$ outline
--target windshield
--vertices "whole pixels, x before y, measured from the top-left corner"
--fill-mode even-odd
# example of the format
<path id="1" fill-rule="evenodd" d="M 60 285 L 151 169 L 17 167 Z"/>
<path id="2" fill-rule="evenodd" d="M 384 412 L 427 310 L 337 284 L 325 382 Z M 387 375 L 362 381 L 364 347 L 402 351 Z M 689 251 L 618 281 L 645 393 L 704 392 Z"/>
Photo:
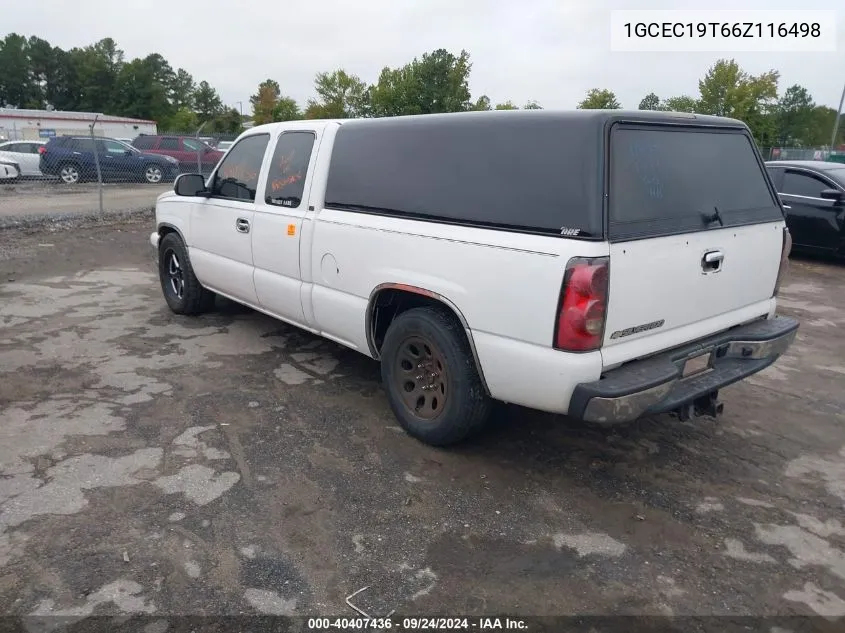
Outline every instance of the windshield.
<path id="1" fill-rule="evenodd" d="M 823 172 L 827 176 L 833 180 L 838 184 L 844 188 L 845 188 L 845 164 L 841 168 L 837 168 L 829 169 Z"/>
<path id="2" fill-rule="evenodd" d="M 198 140 L 191 139 L 183 139 L 184 146 L 189 150 L 196 151 L 200 151 L 208 149 L 211 149 L 210 146 Z"/>

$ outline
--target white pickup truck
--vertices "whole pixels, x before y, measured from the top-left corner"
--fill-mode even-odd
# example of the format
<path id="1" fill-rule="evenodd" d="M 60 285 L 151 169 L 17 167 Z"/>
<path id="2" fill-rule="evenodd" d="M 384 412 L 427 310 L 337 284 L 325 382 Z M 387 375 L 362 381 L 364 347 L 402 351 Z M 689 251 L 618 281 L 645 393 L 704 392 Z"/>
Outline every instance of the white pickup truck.
<path id="1" fill-rule="evenodd" d="M 156 230 L 150 237 L 166 302 L 175 313 L 189 315 L 211 309 L 218 294 L 380 360 L 384 389 L 398 421 L 409 434 L 433 446 L 457 442 L 484 426 L 494 399 L 606 425 L 671 411 L 683 418 L 721 413 L 718 390 L 771 365 L 795 339 L 798 321 L 775 315 L 776 297 L 791 245 L 781 205 L 746 126 L 735 120 L 678 113 L 635 111 L 521 111 L 466 113 L 358 120 L 312 120 L 262 125 L 243 132 L 210 176 L 183 174 L 156 204 Z"/>

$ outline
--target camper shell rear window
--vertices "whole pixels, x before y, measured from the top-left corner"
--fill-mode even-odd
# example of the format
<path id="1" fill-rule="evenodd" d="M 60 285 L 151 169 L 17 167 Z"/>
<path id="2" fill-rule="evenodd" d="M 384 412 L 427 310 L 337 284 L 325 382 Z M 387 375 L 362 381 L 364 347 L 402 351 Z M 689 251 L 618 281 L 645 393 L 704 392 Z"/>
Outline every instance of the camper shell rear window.
<path id="1" fill-rule="evenodd" d="M 742 127 L 727 128 L 636 124 L 616 124 L 611 126 L 609 143 L 608 238 L 613 242 L 783 220 L 782 212 L 773 192 L 764 166 L 748 132 Z"/>
<path id="2" fill-rule="evenodd" d="M 337 132 L 328 177 L 325 202 L 327 208 L 506 230 L 591 239 L 603 239 L 602 164 L 603 126 L 598 118 L 535 111 L 514 113 L 468 113 L 353 121 L 342 124 Z"/>

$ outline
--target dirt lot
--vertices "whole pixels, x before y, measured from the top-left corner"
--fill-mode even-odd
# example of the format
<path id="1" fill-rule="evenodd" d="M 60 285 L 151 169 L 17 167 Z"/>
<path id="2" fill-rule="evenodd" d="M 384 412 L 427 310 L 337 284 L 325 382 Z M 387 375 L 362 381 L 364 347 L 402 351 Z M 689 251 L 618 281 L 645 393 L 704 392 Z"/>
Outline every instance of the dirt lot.
<path id="1" fill-rule="evenodd" d="M 0 220 L 11 217 L 22 218 L 41 215 L 48 212 L 52 214 L 87 214 L 99 211 L 99 191 L 96 183 L 86 183 L 68 186 L 57 182 L 21 181 L 14 184 L 0 184 Z M 172 189 L 173 184 L 154 185 L 127 183 L 108 183 L 103 186 L 103 209 L 112 211 L 140 209 L 153 207 L 157 196 L 162 192 Z"/>
<path id="2" fill-rule="evenodd" d="M 516 408 L 504 408 L 484 438 L 455 450 L 433 450 L 410 439 L 395 425 L 379 386 L 375 362 L 224 301 L 213 314 L 197 319 L 173 316 L 165 307 L 147 255 L 148 223 L 72 231 L 0 234 L 0 613 L 83 616 L 91 613 L 216 614 L 353 614 L 344 597 L 367 585 L 354 601 L 369 614 L 404 613 L 622 614 L 845 615 L 845 363 L 843 266 L 795 260 L 782 299 L 783 312 L 803 320 L 796 345 L 775 367 L 723 393 L 727 411 L 721 419 L 682 423 L 665 415 L 610 432 Z"/>

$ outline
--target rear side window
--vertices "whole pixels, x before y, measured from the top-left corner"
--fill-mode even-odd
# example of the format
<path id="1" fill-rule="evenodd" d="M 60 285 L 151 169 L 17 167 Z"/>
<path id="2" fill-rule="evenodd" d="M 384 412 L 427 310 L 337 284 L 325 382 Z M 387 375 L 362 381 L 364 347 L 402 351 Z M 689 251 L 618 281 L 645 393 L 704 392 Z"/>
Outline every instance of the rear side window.
<path id="1" fill-rule="evenodd" d="M 158 149 L 163 150 L 180 150 L 180 144 L 178 138 L 172 138 L 168 137 L 161 139 Z"/>
<path id="2" fill-rule="evenodd" d="M 142 136 L 135 139 L 133 146 L 139 149 L 151 149 L 154 147 L 155 139 L 154 137 L 146 137 Z"/>
<path id="3" fill-rule="evenodd" d="M 94 152 L 94 141 L 91 139 L 87 139 L 75 138 L 70 141 L 69 146 L 72 150 L 76 151 L 85 152 Z"/>
<path id="4" fill-rule="evenodd" d="M 290 208 L 296 208 L 300 206 L 303 197 L 306 175 L 316 135 L 310 132 L 286 132 L 279 137 L 269 169 L 268 179 L 266 188 L 265 199 L 268 204 Z"/>
<path id="5" fill-rule="evenodd" d="M 601 143 L 600 128 L 577 121 L 566 121 L 554 116 L 501 116 L 489 113 L 471 113 L 458 115 L 383 119 L 341 125 L 335 139 L 327 185 L 326 207 L 424 220 L 554 235 L 576 235 L 596 238 L 602 235 L 601 189 L 599 151 Z"/>
<path id="6" fill-rule="evenodd" d="M 610 133 L 609 238 L 614 241 L 698 231 L 723 226 L 732 226 L 782 220 L 782 213 L 768 186 L 768 179 L 758 159 L 749 136 L 740 130 L 726 131 L 707 129 L 676 129 L 616 125 Z"/>
<path id="7" fill-rule="evenodd" d="M 228 152 L 218 167 L 212 186 L 212 196 L 248 201 L 255 201 L 257 184 L 265 152 L 270 138 L 268 134 L 256 134 L 242 139 Z"/>

